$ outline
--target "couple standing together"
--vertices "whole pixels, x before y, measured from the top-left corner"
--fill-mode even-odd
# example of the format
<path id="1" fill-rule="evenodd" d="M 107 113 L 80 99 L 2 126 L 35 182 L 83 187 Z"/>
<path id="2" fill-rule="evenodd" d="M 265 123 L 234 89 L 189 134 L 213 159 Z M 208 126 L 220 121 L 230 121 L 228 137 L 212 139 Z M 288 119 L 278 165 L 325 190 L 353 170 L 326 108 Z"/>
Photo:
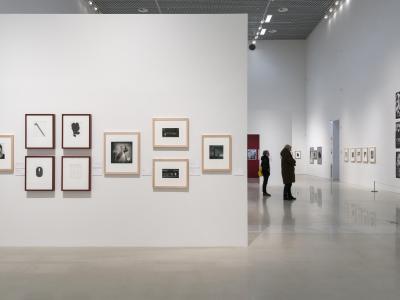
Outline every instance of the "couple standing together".
<path id="1" fill-rule="evenodd" d="M 291 153 L 291 145 L 286 145 L 280 153 L 281 157 L 281 167 L 282 177 L 284 185 L 283 199 L 291 201 L 297 199 L 292 195 L 291 190 L 292 185 L 295 181 L 295 170 L 296 162 Z M 267 185 L 270 174 L 269 151 L 265 150 L 261 159 L 261 166 L 263 178 L 263 196 L 271 196 L 267 191 Z"/>

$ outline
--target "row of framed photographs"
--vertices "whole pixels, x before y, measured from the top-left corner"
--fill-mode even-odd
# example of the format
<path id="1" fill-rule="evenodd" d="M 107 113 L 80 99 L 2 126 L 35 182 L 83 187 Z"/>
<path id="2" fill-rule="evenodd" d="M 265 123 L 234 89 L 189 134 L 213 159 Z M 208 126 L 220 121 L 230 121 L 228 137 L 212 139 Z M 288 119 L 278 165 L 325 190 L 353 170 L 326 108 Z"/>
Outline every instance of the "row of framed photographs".
<path id="1" fill-rule="evenodd" d="M 366 163 L 375 164 L 376 162 L 376 147 L 368 147 L 363 148 L 345 148 L 344 151 L 344 160 L 345 162 L 360 163 Z"/>

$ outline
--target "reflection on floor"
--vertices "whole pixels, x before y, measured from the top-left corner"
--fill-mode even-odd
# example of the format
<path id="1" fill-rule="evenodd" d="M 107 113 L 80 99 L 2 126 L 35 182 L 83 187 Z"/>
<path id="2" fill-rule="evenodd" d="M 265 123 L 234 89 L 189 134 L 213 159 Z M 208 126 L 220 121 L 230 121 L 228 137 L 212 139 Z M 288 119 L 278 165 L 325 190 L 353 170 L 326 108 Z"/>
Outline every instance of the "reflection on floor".
<path id="1" fill-rule="evenodd" d="M 292 203 L 282 201 L 282 187 L 272 187 L 268 190 L 273 196 L 265 200 L 260 194 L 260 188 L 257 182 L 249 182 L 249 248 L 235 249 L 0 249 L 0 300 L 45 300 L 50 299 L 67 300 L 178 299 L 217 299 L 242 300 L 253 299 L 292 300 L 371 299 L 400 300 L 400 228 L 396 223 L 400 218 L 400 195 L 381 191 L 375 195 L 366 190 L 311 177 L 300 176 L 299 181 L 295 184 L 294 191 L 298 200 Z"/>

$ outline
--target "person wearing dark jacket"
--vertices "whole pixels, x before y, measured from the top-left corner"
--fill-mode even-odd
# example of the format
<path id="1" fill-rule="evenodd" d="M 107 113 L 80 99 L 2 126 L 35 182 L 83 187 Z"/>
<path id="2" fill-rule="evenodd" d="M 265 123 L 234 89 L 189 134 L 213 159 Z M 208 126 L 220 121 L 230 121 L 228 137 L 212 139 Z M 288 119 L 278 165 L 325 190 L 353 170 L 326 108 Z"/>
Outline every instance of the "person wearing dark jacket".
<path id="1" fill-rule="evenodd" d="M 270 176 L 270 166 L 269 155 L 269 151 L 265 150 L 264 152 L 263 150 L 263 155 L 261 159 L 261 166 L 263 178 L 263 184 L 262 188 L 263 192 L 263 196 L 268 196 L 268 197 L 272 196 L 268 193 L 267 192 L 267 188 L 268 180 Z"/>
<path id="2" fill-rule="evenodd" d="M 290 145 L 286 145 L 283 149 L 280 154 L 281 156 L 281 161 L 282 177 L 284 185 L 284 189 L 283 198 L 285 200 L 297 200 L 293 196 L 291 192 L 291 189 L 292 185 L 295 181 L 295 170 L 296 162 L 291 153 L 291 147 Z"/>

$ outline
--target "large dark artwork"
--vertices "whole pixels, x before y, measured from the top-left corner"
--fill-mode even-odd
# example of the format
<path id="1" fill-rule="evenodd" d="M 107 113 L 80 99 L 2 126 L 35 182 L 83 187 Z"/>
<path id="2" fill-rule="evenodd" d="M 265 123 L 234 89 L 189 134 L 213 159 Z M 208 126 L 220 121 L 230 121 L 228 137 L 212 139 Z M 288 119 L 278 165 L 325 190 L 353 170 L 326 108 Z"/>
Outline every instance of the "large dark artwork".
<path id="1" fill-rule="evenodd" d="M 400 178 L 400 152 L 396 152 L 396 178 Z"/>
<path id="2" fill-rule="evenodd" d="M 224 146 L 222 145 L 210 145 L 209 148 L 209 159 L 224 159 Z"/>
<path id="3" fill-rule="evenodd" d="M 395 112 L 396 116 L 396 119 L 400 119 L 400 92 L 398 92 L 395 94 L 396 104 Z"/>
<path id="4" fill-rule="evenodd" d="M 179 137 L 179 128 L 162 128 L 162 136 L 165 137 L 172 137 L 176 138 Z"/>
<path id="5" fill-rule="evenodd" d="M 111 142 L 111 163 L 118 164 L 132 164 L 132 142 Z"/>
<path id="6" fill-rule="evenodd" d="M 179 169 L 162 169 L 162 178 L 168 178 L 175 179 L 179 178 Z"/>

